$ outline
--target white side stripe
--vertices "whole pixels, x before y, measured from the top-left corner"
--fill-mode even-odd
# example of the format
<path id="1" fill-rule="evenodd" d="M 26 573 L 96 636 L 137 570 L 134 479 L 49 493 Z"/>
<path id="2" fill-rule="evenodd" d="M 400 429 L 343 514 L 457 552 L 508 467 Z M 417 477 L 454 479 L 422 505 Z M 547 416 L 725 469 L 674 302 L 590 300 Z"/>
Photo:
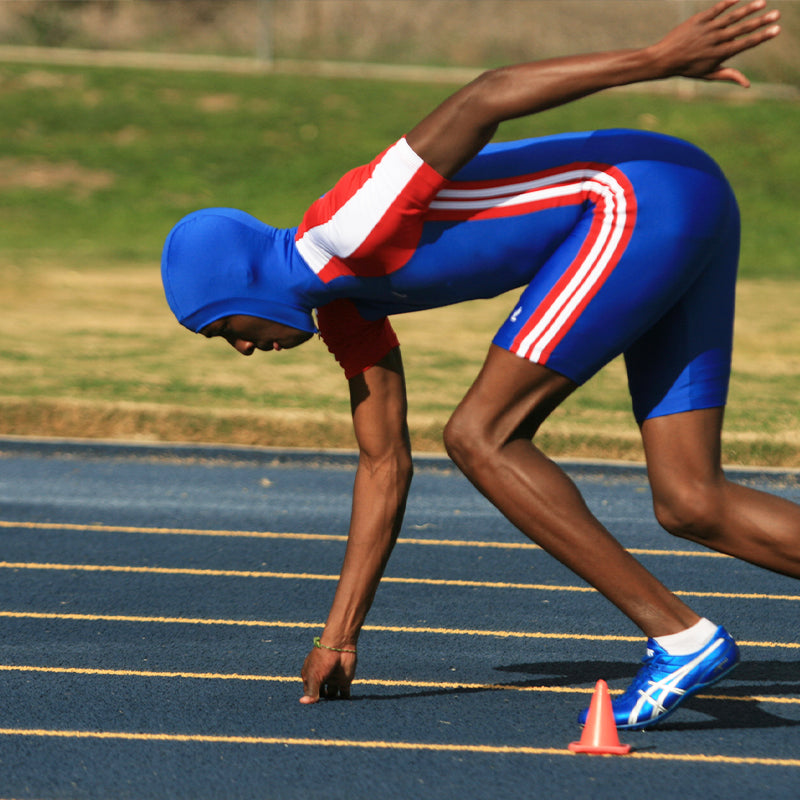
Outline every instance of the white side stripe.
<path id="1" fill-rule="evenodd" d="M 669 701 L 669 695 L 674 694 L 680 696 L 684 694 L 685 690 L 677 686 L 693 669 L 720 647 L 724 644 L 724 640 L 719 638 L 692 660 L 660 681 L 650 681 L 650 687 L 646 690 L 639 690 L 640 697 L 632 709 L 628 719 L 628 724 L 634 724 L 645 720 L 639 718 L 646 702 L 652 706 L 649 715 L 644 719 L 652 719 L 663 714 L 666 709 L 665 703 Z"/>
<path id="2" fill-rule="evenodd" d="M 596 169 L 579 168 L 536 179 L 483 188 L 466 188 L 450 187 L 440 191 L 431 206 L 433 210 L 463 212 L 507 208 L 528 203 L 549 201 L 592 192 L 598 197 L 602 221 L 591 249 L 568 283 L 543 316 L 522 341 L 518 353 L 537 362 L 543 352 L 569 321 L 572 315 L 601 278 L 616 252 L 625 231 L 628 207 L 624 188 L 613 175 Z"/>
<path id="3" fill-rule="evenodd" d="M 607 175 L 603 175 L 612 185 L 604 185 L 596 181 L 587 181 L 585 188 L 593 188 L 602 198 L 603 221 L 598 235 L 589 253 L 565 288 L 551 306 L 545 316 L 525 338 L 520 348 L 521 354 L 530 351 L 529 359 L 536 362 L 547 347 L 602 276 L 610 260 L 615 254 L 625 228 L 627 203 L 622 187 Z"/>
<path id="4" fill-rule="evenodd" d="M 364 183 L 328 220 L 309 229 L 296 242 L 297 249 L 315 273 L 319 273 L 330 260 L 332 252 L 341 258 L 346 258 L 358 249 L 373 230 L 423 163 L 421 159 L 402 138 L 387 152 Z"/>
<path id="5" fill-rule="evenodd" d="M 529 192 L 535 192 L 540 189 L 560 183 L 574 183 L 596 174 L 597 170 L 575 169 L 553 174 L 545 177 L 515 182 L 512 178 L 508 183 L 492 187 L 472 188 L 462 188 L 454 187 L 444 188 L 437 193 L 437 201 L 452 198 L 460 199 L 466 202 L 471 198 L 484 198 L 508 195 L 517 195 Z M 436 207 L 435 202 L 431 207 Z"/>
<path id="6" fill-rule="evenodd" d="M 580 192 L 581 184 L 575 182 L 567 185 L 561 185 L 533 191 L 528 191 L 511 195 L 506 194 L 489 197 L 482 195 L 473 199 L 434 200 L 429 207 L 435 210 L 460 211 L 477 211 L 492 208 L 501 208 L 569 196 Z M 437 193 L 437 198 L 441 197 L 442 193 Z"/>

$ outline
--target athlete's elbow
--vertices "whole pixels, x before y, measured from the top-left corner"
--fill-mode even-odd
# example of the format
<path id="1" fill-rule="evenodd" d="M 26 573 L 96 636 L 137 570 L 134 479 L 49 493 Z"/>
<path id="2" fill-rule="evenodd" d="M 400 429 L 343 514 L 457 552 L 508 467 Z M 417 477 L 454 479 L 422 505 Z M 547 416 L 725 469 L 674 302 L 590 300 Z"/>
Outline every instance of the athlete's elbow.
<path id="1" fill-rule="evenodd" d="M 372 479 L 382 482 L 388 485 L 409 486 L 413 475 L 413 463 L 410 451 L 407 445 L 399 443 L 395 446 L 389 447 L 378 453 L 361 451 L 358 470 L 362 471 Z"/>
<path id="2" fill-rule="evenodd" d="M 472 121 L 474 125 L 493 132 L 499 123 L 508 118 L 508 112 L 505 101 L 510 80 L 509 70 L 505 67 L 500 67 L 483 72 L 466 87 L 461 100 L 461 113 Z"/>

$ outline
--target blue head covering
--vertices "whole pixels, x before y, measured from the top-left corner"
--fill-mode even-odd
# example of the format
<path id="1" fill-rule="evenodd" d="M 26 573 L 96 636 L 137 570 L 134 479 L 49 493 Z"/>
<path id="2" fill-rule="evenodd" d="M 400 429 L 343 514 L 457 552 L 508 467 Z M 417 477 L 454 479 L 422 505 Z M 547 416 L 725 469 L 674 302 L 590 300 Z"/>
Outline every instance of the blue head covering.
<path id="1" fill-rule="evenodd" d="M 302 277 L 295 274 L 290 232 L 272 228 L 244 212 L 233 209 L 213 208 L 194 212 L 177 223 L 167 237 L 162 256 L 162 280 L 168 303 L 180 323 L 196 333 L 221 317 L 240 314 L 273 320 L 307 332 L 316 331 L 309 307 L 302 301 Z"/>

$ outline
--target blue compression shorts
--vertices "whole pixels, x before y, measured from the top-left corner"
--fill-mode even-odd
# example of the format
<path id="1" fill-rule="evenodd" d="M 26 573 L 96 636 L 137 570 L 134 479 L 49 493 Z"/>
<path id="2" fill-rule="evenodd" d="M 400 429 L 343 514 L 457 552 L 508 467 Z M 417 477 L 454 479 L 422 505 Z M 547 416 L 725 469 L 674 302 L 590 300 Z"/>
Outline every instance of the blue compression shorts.
<path id="1" fill-rule="evenodd" d="M 607 258 L 616 260 L 598 285 L 584 286 L 591 281 L 585 265 L 602 259 L 603 225 L 608 229 L 609 212 L 599 203 L 585 204 L 581 217 L 536 272 L 513 311 L 494 338 L 494 344 L 555 370 L 581 385 L 618 354 L 624 354 L 634 413 L 640 423 L 646 418 L 726 405 L 731 363 L 735 290 L 739 245 L 739 215 L 733 192 L 715 164 L 695 150 L 689 149 L 685 163 L 676 157 L 674 143 L 668 139 L 663 162 L 659 160 L 657 141 L 649 159 L 616 162 L 620 197 L 628 196 L 628 216 L 635 216 L 635 223 L 620 228 L 619 237 L 630 237 Z M 549 326 L 558 328 L 559 336 L 548 337 Z"/>

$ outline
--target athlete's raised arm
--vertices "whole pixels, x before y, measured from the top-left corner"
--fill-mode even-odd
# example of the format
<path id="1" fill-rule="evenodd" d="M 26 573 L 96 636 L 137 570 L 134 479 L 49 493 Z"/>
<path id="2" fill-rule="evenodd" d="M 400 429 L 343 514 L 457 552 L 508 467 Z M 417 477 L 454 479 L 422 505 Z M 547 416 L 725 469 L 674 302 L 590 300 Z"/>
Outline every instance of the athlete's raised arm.
<path id="1" fill-rule="evenodd" d="M 721 0 L 708 9 L 691 17 L 655 44 L 648 47 L 559 58 L 489 70 L 447 99 L 408 134 L 407 140 L 416 153 L 441 174 L 449 177 L 474 156 L 491 138 L 500 122 L 545 110 L 611 87 L 678 76 L 733 82 L 745 87 L 749 85 L 747 78 L 738 70 L 723 66 L 726 60 L 779 35 L 778 10 L 765 11 L 766 0 L 755 0 L 737 6 L 739 0 Z"/>

